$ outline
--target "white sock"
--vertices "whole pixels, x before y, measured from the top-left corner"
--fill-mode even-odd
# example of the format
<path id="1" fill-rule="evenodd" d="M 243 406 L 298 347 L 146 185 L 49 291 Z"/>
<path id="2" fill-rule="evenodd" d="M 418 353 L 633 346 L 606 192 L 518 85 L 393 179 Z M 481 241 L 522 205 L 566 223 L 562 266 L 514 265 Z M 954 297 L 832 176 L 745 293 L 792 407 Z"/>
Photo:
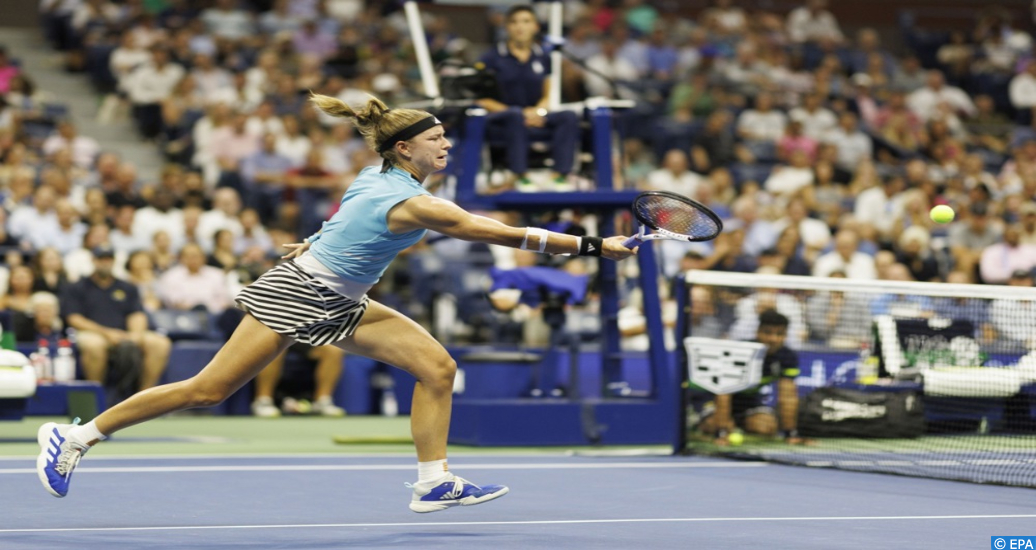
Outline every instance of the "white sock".
<path id="1" fill-rule="evenodd" d="M 81 426 L 76 426 L 70 429 L 66 436 L 71 441 L 80 445 L 89 446 L 99 441 L 107 439 L 107 437 L 98 430 L 94 421 Z"/>
<path id="2" fill-rule="evenodd" d="M 418 463 L 418 470 L 419 476 L 418 483 L 425 484 L 431 484 L 439 481 L 446 477 L 449 473 L 446 459 Z"/>

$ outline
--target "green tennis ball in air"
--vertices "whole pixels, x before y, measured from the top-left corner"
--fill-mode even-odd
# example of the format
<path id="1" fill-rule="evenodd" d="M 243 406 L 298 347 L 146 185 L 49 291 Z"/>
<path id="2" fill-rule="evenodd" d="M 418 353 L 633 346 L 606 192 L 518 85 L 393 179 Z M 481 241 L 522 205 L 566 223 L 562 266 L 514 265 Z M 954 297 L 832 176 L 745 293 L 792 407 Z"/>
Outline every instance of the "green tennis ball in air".
<path id="1" fill-rule="evenodd" d="M 738 446 L 742 445 L 744 441 L 744 435 L 740 432 L 733 432 L 728 435 L 728 443 L 732 446 Z"/>
<path id="2" fill-rule="evenodd" d="M 931 209 L 930 214 L 931 219 L 937 223 L 942 224 L 950 223 L 955 218 L 955 213 L 953 209 L 946 205 L 937 205 Z"/>

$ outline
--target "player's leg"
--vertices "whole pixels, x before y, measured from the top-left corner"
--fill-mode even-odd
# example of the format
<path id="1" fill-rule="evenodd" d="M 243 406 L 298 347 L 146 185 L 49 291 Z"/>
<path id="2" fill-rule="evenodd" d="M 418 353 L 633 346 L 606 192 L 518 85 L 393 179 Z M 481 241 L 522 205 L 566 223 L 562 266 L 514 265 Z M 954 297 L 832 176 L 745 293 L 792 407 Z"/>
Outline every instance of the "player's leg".
<path id="1" fill-rule="evenodd" d="M 419 461 L 419 481 L 413 485 L 414 493 L 409 507 L 416 512 L 430 512 L 442 510 L 452 506 L 479 504 L 502 496 L 508 492 L 508 488 L 500 485 L 477 486 L 449 472 L 445 461 L 452 402 L 453 383 L 457 365 L 444 348 L 417 323 L 397 312 L 374 301 L 370 301 L 367 311 L 353 335 L 334 344 L 347 352 L 365 356 L 403 369 L 417 377 L 411 409 L 411 429 Z"/>
<path id="2" fill-rule="evenodd" d="M 82 455 L 99 440 L 122 429 L 168 413 L 193 407 L 210 406 L 220 403 L 251 379 L 271 360 L 290 344 L 291 338 L 278 334 L 249 315 L 245 318 L 229 340 L 206 367 L 197 375 L 187 380 L 152 388 L 138 393 L 103 413 L 86 426 L 60 425 L 53 423 L 43 424 L 38 433 L 38 441 L 42 449 L 37 461 L 38 474 L 46 489 L 55 496 L 61 497 L 67 493 L 70 476 Z"/>
<path id="3" fill-rule="evenodd" d="M 367 310 L 353 335 L 334 344 L 342 350 L 392 365 L 413 375 L 417 380 L 412 403 L 411 428 L 419 460 L 423 462 L 446 459 L 446 443 L 451 415 L 453 383 L 457 365 L 445 349 L 422 327 L 412 320 L 381 304 L 371 300 Z"/>
<path id="4" fill-rule="evenodd" d="M 106 435 L 168 413 L 189 408 L 218 405 L 259 373 L 267 364 L 290 344 L 291 338 L 277 333 L 248 314 L 243 320 L 229 340 L 203 370 L 192 378 L 179 382 L 156 387 L 138 394 L 99 415 L 95 420 L 98 429 Z"/>
<path id="5" fill-rule="evenodd" d="M 274 396 L 276 388 L 280 380 L 287 351 L 286 349 L 278 355 L 256 376 L 254 386 L 254 398 L 251 408 L 254 415 L 259 417 L 270 418 L 280 416 L 280 410 L 274 405 Z"/>

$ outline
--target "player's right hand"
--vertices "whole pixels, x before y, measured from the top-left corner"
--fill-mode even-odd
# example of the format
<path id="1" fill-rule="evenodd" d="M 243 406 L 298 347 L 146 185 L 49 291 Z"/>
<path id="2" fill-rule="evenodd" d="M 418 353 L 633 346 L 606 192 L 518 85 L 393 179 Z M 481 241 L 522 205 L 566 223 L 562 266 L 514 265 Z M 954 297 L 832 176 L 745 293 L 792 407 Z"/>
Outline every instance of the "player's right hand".
<path id="1" fill-rule="evenodd" d="M 629 237 L 617 236 L 603 239 L 602 247 L 603 245 L 602 257 L 617 261 L 625 259 L 636 254 L 639 249 L 639 246 L 632 249 L 628 248 L 623 244 Z"/>

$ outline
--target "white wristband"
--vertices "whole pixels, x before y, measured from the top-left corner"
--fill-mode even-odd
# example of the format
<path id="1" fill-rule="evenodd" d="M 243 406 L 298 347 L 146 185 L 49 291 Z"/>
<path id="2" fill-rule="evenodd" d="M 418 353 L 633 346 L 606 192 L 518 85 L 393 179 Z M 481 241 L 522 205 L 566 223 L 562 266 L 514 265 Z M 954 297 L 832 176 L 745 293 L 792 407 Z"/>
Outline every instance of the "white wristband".
<path id="1" fill-rule="evenodd" d="M 531 228 L 526 228 L 526 232 L 520 247 L 523 250 L 529 250 L 528 246 L 528 242 L 530 235 L 538 237 L 538 248 L 535 252 L 542 253 L 545 251 L 547 243 L 549 232 L 543 229 L 529 227 Z"/>

